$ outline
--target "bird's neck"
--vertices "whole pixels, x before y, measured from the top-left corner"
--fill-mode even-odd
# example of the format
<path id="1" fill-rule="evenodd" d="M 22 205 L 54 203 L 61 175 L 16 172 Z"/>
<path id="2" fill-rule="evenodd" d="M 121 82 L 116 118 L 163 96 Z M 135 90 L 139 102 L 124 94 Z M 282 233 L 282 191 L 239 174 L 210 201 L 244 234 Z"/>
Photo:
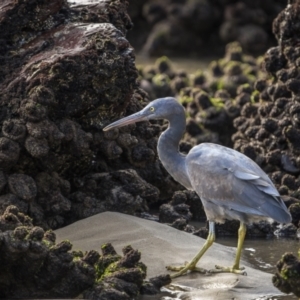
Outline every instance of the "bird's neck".
<path id="1" fill-rule="evenodd" d="M 185 119 L 184 110 L 182 110 L 182 114 L 173 115 L 168 118 L 169 124 L 168 129 L 162 133 L 158 141 L 157 149 L 159 157 L 163 165 L 170 175 L 178 182 L 187 188 L 192 188 L 186 171 L 185 159 L 186 159 L 185 155 L 181 154 L 179 151 L 179 143 L 185 131 L 186 122 Z"/>

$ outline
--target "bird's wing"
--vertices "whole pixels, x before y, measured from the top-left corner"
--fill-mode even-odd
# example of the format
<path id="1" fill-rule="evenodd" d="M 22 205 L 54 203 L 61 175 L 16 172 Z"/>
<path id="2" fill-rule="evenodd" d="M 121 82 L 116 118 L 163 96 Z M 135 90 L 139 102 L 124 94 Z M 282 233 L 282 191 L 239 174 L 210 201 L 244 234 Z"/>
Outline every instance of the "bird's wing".
<path id="1" fill-rule="evenodd" d="M 234 172 L 233 170 L 233 175 L 238 179 L 242 180 L 247 181 L 261 191 L 272 196 L 279 197 L 280 197 L 280 195 L 277 190 L 274 186 L 269 180 L 258 175 L 254 174 L 249 170 L 247 169 L 237 168 Z"/>
<path id="2" fill-rule="evenodd" d="M 192 185 L 201 198 L 223 207 L 245 213 L 265 216 L 270 217 L 280 222 L 286 222 L 290 217 L 282 200 L 277 190 L 269 178 L 255 162 L 242 154 L 233 150 L 220 146 L 213 148 L 203 146 L 197 147 L 187 155 L 186 164 L 186 168 Z"/>

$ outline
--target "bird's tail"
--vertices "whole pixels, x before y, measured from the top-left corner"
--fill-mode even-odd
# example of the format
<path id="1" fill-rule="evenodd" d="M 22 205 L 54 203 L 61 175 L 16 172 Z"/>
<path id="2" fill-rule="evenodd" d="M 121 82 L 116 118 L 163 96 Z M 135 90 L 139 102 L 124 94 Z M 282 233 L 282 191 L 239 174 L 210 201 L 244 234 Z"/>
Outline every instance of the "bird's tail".
<path id="1" fill-rule="evenodd" d="M 261 205 L 260 209 L 261 211 L 265 211 L 268 215 L 271 218 L 280 223 L 289 223 L 293 220 L 292 219 L 291 215 L 283 201 L 280 197 L 273 197 L 276 198 L 276 203 L 275 201 L 274 205 L 270 205 L 270 202 L 265 202 L 265 203 Z"/>

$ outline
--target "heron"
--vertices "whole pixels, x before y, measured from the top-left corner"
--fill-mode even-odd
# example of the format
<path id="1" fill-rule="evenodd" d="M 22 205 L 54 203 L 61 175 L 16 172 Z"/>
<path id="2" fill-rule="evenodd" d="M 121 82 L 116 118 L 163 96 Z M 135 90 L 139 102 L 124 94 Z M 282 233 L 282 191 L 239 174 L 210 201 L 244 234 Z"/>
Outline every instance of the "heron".
<path id="1" fill-rule="evenodd" d="M 181 266 L 167 266 L 167 269 L 174 272 L 170 277 L 174 278 L 186 274 L 192 271 L 207 272 L 207 270 L 196 266 L 199 260 L 215 241 L 215 223 L 224 223 L 226 219 L 239 221 L 237 249 L 233 266 L 227 267 L 216 265 L 210 272 L 227 272 L 246 275 L 244 268 L 240 266 L 240 261 L 244 239 L 246 234 L 247 224 L 264 220 L 274 220 L 280 223 L 291 223 L 291 216 L 276 188 L 268 176 L 252 159 L 237 151 L 227 147 L 212 143 L 202 143 L 193 147 L 186 156 L 179 151 L 179 143 L 185 131 L 186 120 L 184 107 L 173 97 L 158 98 L 151 102 L 140 111 L 117 121 L 107 126 L 103 130 L 105 131 L 142 121 L 157 119 L 166 119 L 169 127 L 159 136 L 157 147 L 158 155 L 164 167 L 173 178 L 187 189 L 194 190 L 200 197 L 209 225 L 208 236 L 203 246 L 191 261 Z"/>

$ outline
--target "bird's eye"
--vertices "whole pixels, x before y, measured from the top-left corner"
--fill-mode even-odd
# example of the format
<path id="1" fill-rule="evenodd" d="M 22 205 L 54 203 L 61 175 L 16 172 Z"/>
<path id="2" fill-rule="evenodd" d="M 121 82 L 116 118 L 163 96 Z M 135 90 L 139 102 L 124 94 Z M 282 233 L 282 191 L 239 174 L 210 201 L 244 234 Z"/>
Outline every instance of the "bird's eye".
<path id="1" fill-rule="evenodd" d="M 154 107 L 150 107 L 149 110 L 152 112 L 154 112 L 155 108 Z"/>

